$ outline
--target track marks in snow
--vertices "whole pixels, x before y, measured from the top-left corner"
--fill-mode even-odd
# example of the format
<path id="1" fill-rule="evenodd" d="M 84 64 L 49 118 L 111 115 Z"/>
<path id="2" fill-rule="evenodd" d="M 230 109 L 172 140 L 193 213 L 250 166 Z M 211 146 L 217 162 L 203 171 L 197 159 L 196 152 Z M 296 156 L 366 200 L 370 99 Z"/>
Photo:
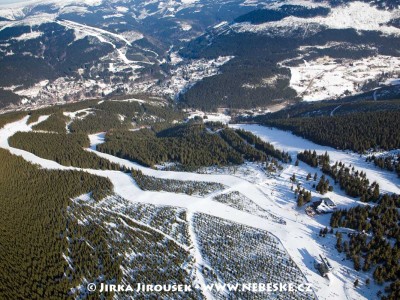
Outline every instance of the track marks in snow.
<path id="1" fill-rule="evenodd" d="M 160 234 L 166 238 L 167 239 L 173 242 L 178 246 L 184 250 L 189 252 L 189 247 L 186 246 L 181 243 L 169 235 L 160 230 L 148 225 L 133 218 L 125 214 L 118 212 L 109 210 L 105 208 L 101 207 L 101 202 L 94 206 L 96 207 L 94 208 L 104 211 L 108 213 L 115 214 L 121 217 L 128 219 L 134 223 L 147 228 L 152 231 L 154 231 Z"/>
<path id="2" fill-rule="evenodd" d="M 121 35 L 116 34 L 102 29 L 86 25 L 71 21 L 67 20 L 58 20 L 57 23 L 63 26 L 77 31 L 81 33 L 95 37 L 96 37 L 102 42 L 110 42 L 104 38 L 108 37 L 108 39 L 112 38 L 123 42 L 128 46 L 132 46 L 131 42 L 129 42 L 126 38 Z"/>
<path id="3" fill-rule="evenodd" d="M 132 47 L 132 43 L 122 35 L 117 34 L 103 29 L 90 26 L 67 20 L 58 20 L 57 23 L 65 27 L 73 30 L 78 33 L 78 36 L 91 36 L 97 38 L 100 42 L 110 44 L 117 53 L 119 58 L 121 62 L 135 69 L 141 68 L 141 66 L 135 64 L 141 63 L 148 64 L 152 65 L 152 62 L 144 61 L 134 61 L 127 59 L 126 52 L 129 47 Z M 121 42 L 125 45 L 121 46 L 117 46 L 117 42 Z"/>
<path id="4" fill-rule="evenodd" d="M 193 221 L 194 216 L 193 212 L 189 211 L 187 211 L 187 219 L 189 230 L 189 234 L 192 245 L 192 247 L 191 251 L 193 256 L 194 256 L 196 263 L 195 262 L 196 276 L 198 283 L 202 286 L 200 287 L 205 287 L 206 283 L 206 281 L 201 271 L 204 266 L 207 266 L 210 270 L 211 268 L 207 262 L 205 262 L 200 250 L 196 235 L 195 233 Z M 203 295 L 204 295 L 207 300 L 211 300 L 214 299 L 210 291 L 204 288 L 202 288 Z"/>
<path id="5" fill-rule="evenodd" d="M 334 113 L 343 105 L 340 105 L 338 106 L 331 111 L 330 116 L 334 116 Z"/>

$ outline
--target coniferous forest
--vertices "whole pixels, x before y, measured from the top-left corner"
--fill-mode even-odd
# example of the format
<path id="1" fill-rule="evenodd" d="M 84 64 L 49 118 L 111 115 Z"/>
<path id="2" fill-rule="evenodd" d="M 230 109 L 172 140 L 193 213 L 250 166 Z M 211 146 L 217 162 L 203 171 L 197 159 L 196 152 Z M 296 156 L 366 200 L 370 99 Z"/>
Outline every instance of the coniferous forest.
<path id="1" fill-rule="evenodd" d="M 310 0 L 306 1 L 254 0 L 35 0 L 0 0 L 0 300 L 73 300 L 272 300 L 363 299 L 400 300 L 400 0 Z"/>
<path id="2" fill-rule="evenodd" d="M 271 145 L 254 136 L 253 134 L 240 130 L 235 131 L 227 128 L 211 134 L 204 123 L 190 122 L 188 123 L 174 126 L 158 131 L 147 128 L 135 131 L 115 130 L 108 132 L 106 136 L 106 142 L 97 146 L 97 150 L 142 164 L 149 167 L 169 162 L 173 162 L 179 164 L 183 169 L 192 170 L 201 167 L 235 165 L 242 164 L 245 160 L 265 162 L 271 161 L 275 158 L 281 161 L 288 161 L 290 158 L 288 154 L 276 149 Z"/>
<path id="3" fill-rule="evenodd" d="M 292 118 L 272 120 L 267 121 L 267 125 L 274 126 L 278 128 L 291 131 L 297 135 L 311 140 L 319 144 L 325 145 L 345 150 L 349 149 L 358 152 L 363 152 L 372 149 L 379 149 L 388 150 L 400 148 L 400 111 L 392 111 L 390 112 L 378 112 L 358 113 L 336 116 L 329 116 L 310 118 Z"/>
<path id="4" fill-rule="evenodd" d="M 243 160 L 239 153 L 232 149 L 220 138 L 216 135 L 209 134 L 205 129 L 204 125 L 196 124 L 194 125 L 184 125 L 175 127 L 156 133 L 149 129 L 142 129 L 138 131 L 113 131 L 106 134 L 106 143 L 96 146 L 99 151 L 131 160 L 149 167 L 166 162 L 175 162 L 189 168 L 194 168 L 204 166 L 234 164 L 241 164 Z"/>
<path id="5" fill-rule="evenodd" d="M 0 177 L 0 197 L 6 216 L 0 220 L 0 242 L 0 278 L 5 283 L 0 292 L 0 298 L 11 299 L 19 297 L 33 299 L 65 298 L 72 295 L 81 297 L 83 292 L 73 288 L 82 284 L 82 278 L 87 278 L 88 282 L 99 280 L 117 283 L 126 278 L 121 268 L 130 265 L 119 254 L 129 247 L 146 252 L 146 271 L 136 270 L 143 280 L 165 280 L 164 276 L 155 271 L 150 257 L 173 250 L 171 257 L 162 262 L 167 269 L 176 262 L 185 263 L 186 252 L 162 240 L 162 236 L 150 231 L 153 238 L 135 232 L 149 229 L 107 209 L 94 210 L 92 205 L 99 201 L 107 203 L 113 187 L 110 180 L 79 171 L 53 171 L 42 169 L 0 148 L 0 160 L 5 162 Z M 48 118 L 33 126 L 31 132 L 18 132 L 7 140 L 10 146 L 27 151 L 65 166 L 95 169 L 129 171 L 140 190 L 183 194 L 195 197 L 206 197 L 212 193 L 219 193 L 228 187 L 218 183 L 174 180 L 144 175 L 141 171 L 126 169 L 84 149 L 90 146 L 89 134 L 105 131 L 105 141 L 97 145 L 97 150 L 150 167 L 174 165 L 174 170 L 197 171 L 213 166 L 236 166 L 248 162 L 270 175 L 284 168 L 283 164 L 292 165 L 291 155 L 248 131 L 235 129 L 218 122 L 205 123 L 199 118 L 184 120 L 185 115 L 170 105 L 162 106 L 125 101 L 90 101 L 30 112 L 28 124 L 36 123 L 41 115 Z M 385 293 L 381 299 L 397 299 L 400 293 L 398 253 L 399 227 L 399 196 L 381 193 L 379 183 L 369 181 L 366 173 L 339 161 L 331 165 L 329 153 L 319 154 L 311 149 L 297 154 L 296 166 L 302 161 L 315 168 L 320 168 L 324 174 L 318 178 L 315 172 L 313 189 L 321 195 L 332 192 L 335 183 L 349 196 L 359 200 L 366 205 L 334 211 L 330 221 L 331 228 L 337 228 L 337 249 L 351 259 L 357 271 L 371 272 L 374 282 L 385 285 Z M 398 165 L 397 156 L 367 157 L 366 159 L 381 168 L 395 173 Z M 296 191 L 297 208 L 312 202 L 312 193 L 299 185 Z M 103 224 L 119 224 L 126 229 L 127 243 L 121 241 L 105 228 Z M 0 117 L 0 125 L 20 119 L 28 113 L 12 113 Z M 357 128 L 349 133 L 348 127 L 332 124 L 344 130 L 343 141 L 359 134 Z M 371 147 L 383 149 L 385 135 L 370 142 Z M 180 269 L 174 269 L 177 280 L 184 282 L 188 280 Z M 12 287 L 16 283 L 22 285 L 22 291 L 19 295 Z M 339 228 L 348 228 L 354 231 L 346 236 Z M 97 299 L 101 294 L 95 293 L 83 297 Z M 386 130 L 389 137 L 394 129 L 389 126 Z M 294 173 L 290 180 L 294 183 L 298 182 Z M 381 124 L 383 116 L 378 116 L 377 122 Z M 78 195 L 90 199 L 81 201 Z M 390 121 L 394 117 L 386 112 Z M 361 135 L 360 140 L 371 137 Z M 319 117 L 331 120 L 336 117 Z M 307 182 L 313 176 L 309 172 Z M 148 245 L 156 247 L 147 250 Z"/>
<path id="6" fill-rule="evenodd" d="M 7 124 L 18 120 L 26 116 L 26 113 L 24 112 L 12 112 L 14 113 L 10 113 L 1 115 L 0 120 L 0 128 L 4 127 Z"/>
<path id="7" fill-rule="evenodd" d="M 396 154 L 398 155 L 388 155 L 376 157 L 375 155 L 371 155 L 367 157 L 366 161 L 371 162 L 371 161 L 379 168 L 387 170 L 391 172 L 396 172 L 400 178 L 400 154 Z"/>
<path id="8" fill-rule="evenodd" d="M 384 150 L 399 149 L 400 137 L 398 128 L 400 127 L 400 103 L 399 99 L 373 101 L 362 99 L 343 98 L 338 100 L 309 102 L 300 102 L 273 113 L 258 115 L 237 116 L 234 122 L 241 123 L 256 123 L 291 131 L 298 136 L 305 138 L 322 145 L 330 146 L 337 149 L 350 150 L 361 153 L 371 150 Z"/>
<path id="9" fill-rule="evenodd" d="M 367 272 L 373 270 L 373 279 L 380 284 L 387 283 L 385 290 L 389 295 L 381 295 L 383 299 L 388 299 L 392 300 L 399 299 L 400 295 L 400 250 L 399 246 L 400 236 L 400 216 L 399 211 L 400 203 L 400 199 L 398 195 L 389 195 L 385 194 L 378 200 L 377 205 L 371 206 L 359 206 L 346 210 L 340 210 L 333 213 L 329 224 L 334 228 L 342 227 L 346 228 L 355 229 L 355 233 L 348 234 L 348 238 L 344 236 L 341 232 L 336 232 L 337 242 L 336 247 L 339 252 L 344 252 L 348 258 L 353 261 L 355 270 Z"/>
<path id="10" fill-rule="evenodd" d="M 372 201 L 375 202 L 379 199 L 380 195 L 379 185 L 374 181 L 371 185 L 367 177 L 365 172 L 356 170 L 354 167 L 348 166 L 341 162 L 337 162 L 331 166 L 329 154 L 317 155 L 316 151 L 306 150 L 297 154 L 298 159 L 308 164 L 313 167 L 320 167 L 323 173 L 333 178 L 335 184 L 339 184 L 340 188 L 346 192 L 350 197 L 359 198 L 363 202 L 368 202 Z M 320 186 L 317 185 L 317 191 Z"/>
<path id="11" fill-rule="evenodd" d="M 81 134 L 70 134 L 62 133 L 62 134 L 42 132 L 18 132 L 8 140 L 11 146 L 17 148 L 30 152 L 38 156 L 46 159 L 53 160 L 62 165 L 67 166 L 71 166 L 83 168 L 105 169 L 116 170 L 120 170 L 120 166 L 112 163 L 107 160 L 100 157 L 93 153 L 84 150 L 84 148 L 88 148 L 90 143 L 87 135 Z M 44 124 L 41 128 L 47 128 Z"/>
<path id="12" fill-rule="evenodd" d="M 68 220 L 67 210 L 72 198 L 91 192 L 93 198 L 99 200 L 111 192 L 112 186 L 110 181 L 86 173 L 74 171 L 51 171 L 41 169 L 16 156 L 11 155 L 8 151 L 0 149 L 0 160 L 2 164 L 0 175 L 0 197 L 2 216 L 0 220 L 0 247 L 0 279 L 2 283 L 0 290 L 0 299 L 65 299 L 68 295 L 68 291 L 79 283 L 86 268 L 90 268 L 92 272 L 104 274 L 108 278 L 114 278 L 120 271 L 117 266 L 112 264 L 115 257 L 105 248 L 96 250 L 95 253 L 78 244 L 74 245 L 80 251 L 74 251 L 76 267 L 75 272 L 68 271 L 68 263 L 63 257 L 63 253 L 67 253 L 69 245 L 66 238 L 67 230 L 79 236 L 81 230 L 77 224 Z M 103 261 L 103 270 L 98 270 L 90 267 L 90 263 L 98 263 L 96 259 Z M 93 228 L 92 234 L 102 238 L 98 231 Z"/>
<path id="13" fill-rule="evenodd" d="M 37 131 L 43 131 L 59 133 L 66 133 L 66 125 L 67 119 L 64 115 L 60 113 L 58 113 L 50 115 L 48 119 L 32 127 L 32 129 L 36 130 Z"/>

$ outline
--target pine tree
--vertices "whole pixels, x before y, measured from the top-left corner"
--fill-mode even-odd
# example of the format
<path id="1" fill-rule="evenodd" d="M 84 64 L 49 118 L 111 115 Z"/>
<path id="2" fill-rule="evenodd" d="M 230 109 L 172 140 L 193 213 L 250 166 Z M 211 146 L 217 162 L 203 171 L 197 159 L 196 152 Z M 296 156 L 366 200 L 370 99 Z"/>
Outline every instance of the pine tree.
<path id="1" fill-rule="evenodd" d="M 355 280 L 353 285 L 355 286 L 353 287 L 357 287 L 359 284 L 359 279 L 357 279 Z"/>
<path id="2" fill-rule="evenodd" d="M 372 201 L 376 201 L 375 202 L 379 200 L 380 194 L 379 186 L 376 182 L 373 192 L 372 197 Z"/>
<path id="3" fill-rule="evenodd" d="M 294 184 L 296 181 L 296 176 L 293 172 L 293 174 L 290 179 Z"/>
<path id="4" fill-rule="evenodd" d="M 304 201 L 303 196 L 302 194 L 299 194 L 297 202 L 297 206 L 300 207 L 304 205 Z"/>

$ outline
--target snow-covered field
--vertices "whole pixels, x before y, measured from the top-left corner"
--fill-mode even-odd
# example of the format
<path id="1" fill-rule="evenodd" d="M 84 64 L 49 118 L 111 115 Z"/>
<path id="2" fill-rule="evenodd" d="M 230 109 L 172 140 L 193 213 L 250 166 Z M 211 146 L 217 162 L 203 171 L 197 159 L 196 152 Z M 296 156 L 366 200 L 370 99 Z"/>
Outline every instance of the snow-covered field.
<path id="1" fill-rule="evenodd" d="M 221 122 L 225 124 L 227 124 L 230 122 L 231 118 L 229 115 L 222 112 L 214 113 L 207 113 L 202 111 L 196 110 L 192 111 L 188 110 L 187 112 L 189 113 L 188 119 L 192 119 L 196 117 L 200 117 L 203 118 L 204 122 Z"/>
<path id="2" fill-rule="evenodd" d="M 251 182 L 240 171 L 234 175 L 190 173 L 154 170 L 95 150 L 95 145 L 104 142 L 104 133 L 89 136 L 92 145 L 88 150 L 102 157 L 130 168 L 141 170 L 144 174 L 159 178 L 221 183 L 227 187 L 223 193 L 239 192 L 244 198 L 237 198 L 231 206 L 214 199 L 216 195 L 212 194 L 202 197 L 163 192 L 142 191 L 130 175 L 122 172 L 87 169 L 83 170 L 109 179 L 113 182 L 115 195 L 131 205 L 145 204 L 160 207 L 175 207 L 186 211 L 190 235 L 196 239 L 196 231 L 192 226 L 198 222 L 199 214 L 205 214 L 259 230 L 268 231 L 276 237 L 313 287 L 318 299 L 373 299 L 378 288 L 372 284 L 367 288 L 364 284 L 367 274 L 354 272 L 351 261 L 343 260 L 345 256 L 333 249 L 337 239 L 332 235 L 322 238 L 318 236 L 319 230 L 329 225 L 329 215 L 310 218 L 301 210 L 297 209 L 289 178 L 295 173 L 302 185 L 308 189 L 312 190 L 305 178 L 309 172 L 323 174 L 319 171 L 301 163 L 297 166 L 285 165 L 283 171 L 278 176 L 272 176 L 250 164 L 242 167 L 251 169 L 252 178 Z M 327 151 L 333 160 L 338 160 L 354 165 L 357 169 L 366 171 L 368 177 L 371 181 L 376 180 L 384 191 L 400 193 L 399 179 L 394 174 L 377 169 L 373 165 L 365 163 L 365 158 L 349 153 L 318 145 L 297 137 L 288 132 L 254 125 L 232 125 L 232 127 L 246 129 L 272 143 L 275 147 L 288 151 L 293 155 L 305 149 L 315 149 L 319 154 Z M 0 132 L 0 147 L 7 149 L 12 153 L 47 169 L 82 169 L 62 166 L 55 162 L 40 158 L 30 153 L 10 147 L 7 139 L 18 131 L 31 131 L 34 124 L 26 125 L 27 118 L 5 126 Z M 334 268 L 328 280 L 320 276 L 314 267 L 314 262 L 321 253 L 331 261 Z M 355 199 L 348 198 L 336 185 L 334 191 L 327 194 L 341 209 L 359 204 Z M 284 220 L 286 225 L 281 224 L 270 218 L 261 217 L 259 213 L 251 213 L 258 207 Z M 239 210 L 234 207 L 241 207 L 241 199 L 246 203 L 252 203 L 252 210 Z M 197 262 L 204 259 L 202 251 L 196 248 L 195 258 Z M 357 277 L 361 283 L 359 287 L 354 288 L 353 283 Z M 320 196 L 312 191 L 313 200 L 317 200 Z M 184 240 L 175 235 L 174 239 L 178 239 L 185 243 Z M 38 122 L 44 121 L 47 117 L 41 117 Z M 200 274 L 199 281 L 205 281 Z"/>
<path id="3" fill-rule="evenodd" d="M 370 80 L 375 80 L 384 74 L 399 75 L 398 71 L 400 67 L 400 58 L 380 55 L 376 55 L 358 60 L 341 60 L 340 62 L 336 59 L 326 56 L 310 61 L 305 61 L 301 64 L 296 66 L 287 66 L 291 71 L 290 86 L 306 101 L 315 101 L 329 99 L 334 99 L 338 97 L 356 93 L 361 91 L 363 84 Z M 315 47 L 301 47 L 305 53 Z M 395 79 L 387 83 L 395 82 Z M 285 62 L 281 65 L 285 66 Z"/>
<path id="4" fill-rule="evenodd" d="M 279 21 L 259 24 L 242 23 L 236 24 L 231 28 L 238 32 L 250 32 L 263 33 L 267 30 L 283 28 L 287 30 L 295 30 L 296 28 L 303 27 L 322 26 L 335 29 L 342 29 L 353 28 L 357 30 L 375 31 L 379 31 L 386 34 L 400 35 L 400 29 L 386 24 L 391 20 L 397 17 L 398 12 L 394 11 L 382 10 L 360 1 L 355 1 L 347 4 L 331 8 L 331 12 L 326 16 L 319 16 L 311 18 L 302 18 L 291 16 L 285 18 Z M 290 3 L 294 5 L 303 5 L 307 6 L 307 3 L 312 3 L 312 1 L 303 1 L 300 3 L 297 1 L 285 1 L 272 4 L 278 6 Z M 320 6 L 324 6 L 323 2 Z"/>

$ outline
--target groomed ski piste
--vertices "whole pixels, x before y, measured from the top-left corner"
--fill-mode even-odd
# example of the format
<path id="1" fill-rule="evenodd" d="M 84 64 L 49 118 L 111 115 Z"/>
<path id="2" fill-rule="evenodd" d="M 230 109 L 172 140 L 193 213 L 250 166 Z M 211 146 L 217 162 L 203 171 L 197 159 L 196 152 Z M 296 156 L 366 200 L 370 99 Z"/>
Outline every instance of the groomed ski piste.
<path id="1" fill-rule="evenodd" d="M 247 163 L 243 166 L 251 175 L 251 179 L 240 172 L 233 174 L 204 174 L 155 170 L 141 166 L 135 163 L 96 151 L 96 146 L 104 141 L 104 133 L 90 135 L 91 147 L 87 150 L 120 165 L 141 171 L 146 175 L 157 177 L 155 178 L 219 183 L 227 186 L 225 190 L 209 194 L 203 197 L 164 192 L 142 191 L 129 174 L 118 171 L 107 171 L 63 166 L 53 161 L 44 159 L 22 150 L 11 147 L 7 139 L 19 131 L 26 132 L 32 131 L 32 127 L 48 118 L 42 115 L 37 122 L 27 126 L 28 117 L 6 125 L 0 131 L 0 147 L 46 169 L 73 170 L 80 170 L 110 179 L 114 186 L 115 197 L 124 199 L 133 205 L 144 204 L 160 207 L 172 207 L 186 210 L 188 229 L 197 266 L 207 264 L 207 259 L 202 255 L 194 222 L 203 214 L 223 219 L 229 222 L 267 231 L 277 238 L 311 285 L 318 299 L 374 299 L 379 287 L 371 283 L 368 287 L 364 284 L 366 276 L 371 277 L 372 274 L 354 271 L 351 260 L 345 260 L 345 254 L 338 253 L 334 246 L 336 242 L 334 234 L 323 238 L 319 237 L 319 231 L 329 225 L 329 215 L 322 215 L 312 218 L 306 215 L 303 208 L 298 210 L 289 179 L 294 172 L 302 185 L 312 191 L 313 201 L 322 197 L 314 191 L 305 180 L 307 174 L 317 172 L 320 178 L 322 172 L 301 162 L 298 167 L 288 163 L 278 175 L 270 176 L 253 164 Z M 235 128 L 242 128 L 273 144 L 276 148 L 288 151 L 294 158 L 298 151 L 309 149 L 316 150 L 318 154 L 328 152 L 333 163 L 337 160 L 353 166 L 360 171 L 365 171 L 370 181 L 377 181 L 384 192 L 400 193 L 399 179 L 392 173 L 380 170 L 371 164 L 366 163 L 363 156 L 318 145 L 287 132 L 256 125 L 230 125 Z M 238 192 L 263 210 L 268 212 L 277 218 L 263 218 L 258 214 L 254 214 L 231 207 L 214 199 L 217 194 L 227 194 L 234 191 Z M 345 195 L 338 186 L 334 186 L 334 191 L 325 195 L 335 201 L 339 208 L 348 208 L 362 203 Z M 314 267 L 314 263 L 320 255 L 327 257 L 333 267 L 328 279 L 322 277 Z M 207 282 L 200 270 L 196 270 L 199 283 Z M 204 297 L 211 300 L 216 296 L 203 290 Z M 352 284 L 357 278 L 362 282 L 356 289 Z M 284 220 L 285 225 L 275 220 Z"/>

